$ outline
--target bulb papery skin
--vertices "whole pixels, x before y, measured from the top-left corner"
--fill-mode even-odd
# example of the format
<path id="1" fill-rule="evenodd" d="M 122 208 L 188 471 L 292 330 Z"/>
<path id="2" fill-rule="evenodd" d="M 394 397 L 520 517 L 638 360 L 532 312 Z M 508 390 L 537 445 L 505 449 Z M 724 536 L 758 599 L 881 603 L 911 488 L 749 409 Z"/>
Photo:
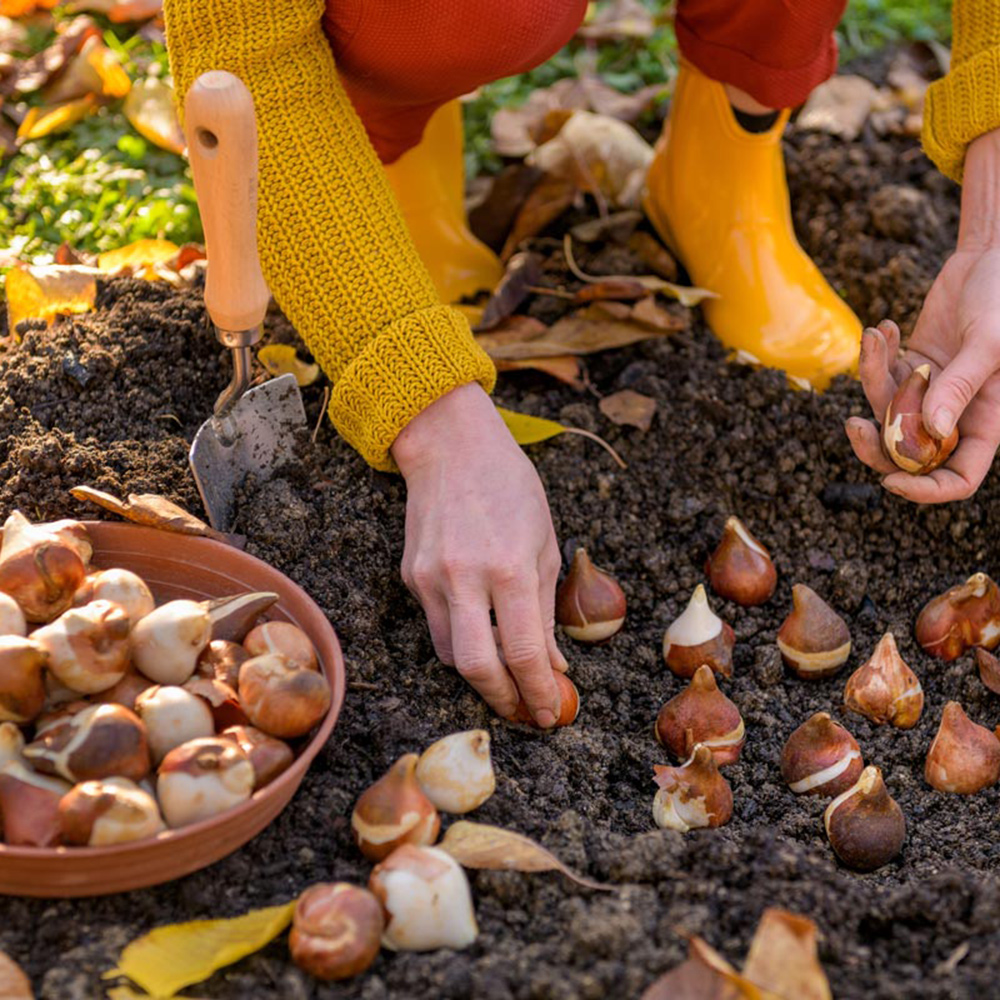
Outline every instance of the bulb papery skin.
<path id="1" fill-rule="evenodd" d="M 1000 741 L 992 731 L 971 721 L 967 716 L 959 703 L 952 701 L 945 704 L 940 725 L 929 750 L 925 764 L 925 781 L 937 790 L 968 795 L 992 786 L 1000 779 Z"/>
<path id="2" fill-rule="evenodd" d="M 368 890 L 345 883 L 318 883 L 305 890 L 297 901 L 288 945 L 294 962 L 311 976 L 327 981 L 338 981 L 358 975 L 370 967 L 378 956 L 384 925 L 382 906 L 378 899 Z"/>
<path id="3" fill-rule="evenodd" d="M 135 712 L 145 725 L 153 764 L 158 764 L 170 750 L 193 739 L 208 737 L 215 735 L 215 727 L 212 713 L 205 701 L 181 687 L 172 685 L 162 686 L 157 685 L 145 690 L 135 701 Z"/>
<path id="4" fill-rule="evenodd" d="M 658 827 L 675 830 L 684 833 L 696 828 L 717 827 L 729 822 L 733 811 L 733 800 L 731 788 L 719 771 L 711 750 L 700 744 L 695 747 L 689 760 L 679 767 L 654 766 L 654 779 L 660 788 L 653 800 L 653 818 Z"/>
<path id="5" fill-rule="evenodd" d="M 791 734 L 783 749 L 780 762 L 782 777 L 794 794 L 837 795 L 854 785 L 863 770 L 864 765 L 858 743 L 848 731 L 830 718 L 829 713 L 819 712 L 811 717 Z"/>
<path id="6" fill-rule="evenodd" d="M 196 667 L 196 675 L 210 679 L 220 680 L 236 691 L 238 687 L 240 666 L 252 657 L 240 644 L 226 640 L 212 640 L 205 648 L 199 656 Z"/>
<path id="7" fill-rule="evenodd" d="M 162 605 L 141 619 L 132 630 L 131 641 L 132 658 L 136 668 L 148 678 L 160 684 L 183 684 L 193 673 L 199 655 L 210 640 L 211 622 L 208 613 L 200 603 L 187 600 L 175 600 Z"/>
<path id="8" fill-rule="evenodd" d="M 834 799 L 824 811 L 824 825 L 832 847 L 842 862 L 850 868 L 860 871 L 872 871 L 886 864 L 898 855 L 905 841 L 906 823 L 901 809 L 888 792 L 879 769 L 869 765 L 862 772 L 857 782 Z"/>
<path id="9" fill-rule="evenodd" d="M 701 665 L 706 664 L 716 673 L 728 677 L 732 675 L 732 652 L 735 642 L 734 631 L 711 610 L 704 586 L 699 585 L 695 590 L 685 610 L 667 629 L 663 641 L 663 654 L 666 664 L 675 675 L 687 679 L 691 678 Z"/>
<path id="10" fill-rule="evenodd" d="M 114 568 L 91 573 L 75 596 L 73 605 L 78 607 L 100 600 L 108 601 L 121 607 L 128 617 L 132 628 L 141 619 L 154 610 L 155 602 L 149 587 L 137 574 L 125 569 Z"/>
<path id="11" fill-rule="evenodd" d="M 990 652 L 977 647 L 975 651 L 976 661 L 981 681 L 987 689 L 1000 695 L 1000 660 Z"/>
<path id="12" fill-rule="evenodd" d="M 611 575 L 595 567 L 583 547 L 577 549 L 567 575 L 556 590 L 556 620 L 570 638 L 583 643 L 596 643 L 608 639 L 621 629 L 626 615 L 626 598 L 619 584 Z"/>
<path id="13" fill-rule="evenodd" d="M 916 638 L 926 653 L 946 661 L 954 660 L 974 646 L 992 650 L 1000 643 L 1000 590 L 992 579 L 984 573 L 976 573 L 965 582 L 932 599 L 920 612 L 915 627 Z"/>
<path id="14" fill-rule="evenodd" d="M 0 637 L 9 636 L 25 637 L 27 633 L 27 623 L 24 615 L 16 601 L 6 593 L 0 592 Z"/>
<path id="15" fill-rule="evenodd" d="M 254 770 L 246 754 L 235 741 L 218 737 L 194 739 L 170 751 L 161 762 L 157 777 L 157 795 L 165 820 L 171 828 L 186 826 L 218 815 L 247 801 L 252 793 L 255 779 Z"/>
<path id="16" fill-rule="evenodd" d="M 146 839 L 156 836 L 165 826 L 155 798 L 128 779 L 111 778 L 101 781 L 90 781 L 78 784 L 64 796 L 59 805 L 59 816 L 63 842 L 74 845 L 98 847 Z"/>
<path id="17" fill-rule="evenodd" d="M 689 758 L 696 744 L 703 744 L 710 749 L 719 767 L 735 763 L 745 742 L 745 727 L 737 706 L 720 691 L 711 668 L 703 664 L 696 672 L 686 688 L 662 707 L 657 718 L 655 730 L 658 741 L 680 760 Z"/>
<path id="18" fill-rule="evenodd" d="M 71 608 L 54 621 L 36 630 L 31 637 L 49 654 L 48 666 L 57 679 L 68 688 L 82 694 L 95 694 L 113 687 L 124 677 L 129 665 L 130 651 L 129 645 L 130 619 L 122 607 L 106 600 L 96 600 L 81 607 Z"/>
<path id="19" fill-rule="evenodd" d="M 318 662 L 315 649 L 309 637 L 298 627 L 288 622 L 272 621 L 254 627 L 245 637 L 242 644 L 251 657 L 271 653 L 282 655 L 294 665 L 298 667 L 313 670 L 318 670 Z"/>
<path id="20" fill-rule="evenodd" d="M 793 588 L 793 609 L 779 629 L 777 643 L 785 664 L 802 679 L 820 679 L 836 673 L 849 657 L 851 648 L 851 636 L 846 622 L 808 586 L 796 583 Z"/>
<path id="21" fill-rule="evenodd" d="M 246 661 L 240 668 L 238 689 L 239 703 L 252 726 L 279 738 L 288 739 L 304 736 L 323 719 L 330 707 L 332 697 L 329 685 L 324 675 L 316 670 L 296 666 L 279 654 L 262 654 Z"/>
<path id="22" fill-rule="evenodd" d="M 951 455 L 958 443 L 959 435 L 957 427 L 943 440 L 928 432 L 923 420 L 922 406 L 930 381 L 930 365 L 923 364 L 913 370 L 902 383 L 889 404 L 883 422 L 882 441 L 885 452 L 898 468 L 913 475 L 926 475 L 943 464 Z"/>
<path id="23" fill-rule="evenodd" d="M 76 591 L 84 581 L 92 550 L 83 525 L 78 522 L 55 522 L 48 524 L 32 524 L 17 510 L 9 515 L 3 527 L 3 540 L 0 546 L 0 591 L 14 599 L 28 622 L 38 623 L 52 621 L 70 607 Z"/>
<path id="24" fill-rule="evenodd" d="M 383 946 L 392 950 L 421 952 L 445 948 L 460 950 L 473 944 L 479 934 L 469 884 L 462 867 L 446 852 L 437 848 L 405 844 L 376 866 L 370 878 L 369 888 L 381 903 L 386 917 Z"/>
<path id="25" fill-rule="evenodd" d="M 562 672 L 553 670 L 553 677 L 558 689 L 560 698 L 560 709 L 553 728 L 559 728 L 570 725 L 574 722 L 578 716 L 580 707 L 580 698 L 578 690 L 572 680 Z M 513 714 L 509 717 L 508 721 L 539 728 L 526 703 L 522 698 L 518 703 Z"/>
<path id="26" fill-rule="evenodd" d="M 486 730 L 474 730 L 452 734 L 433 743 L 422 753 L 416 766 L 416 777 L 424 793 L 437 809 L 452 814 L 465 814 L 479 807 L 494 793 L 496 780 L 490 754 L 490 736 Z"/>
<path id="27" fill-rule="evenodd" d="M 398 759 L 385 775 L 363 792 L 356 803 L 351 820 L 355 841 L 362 852 L 370 861 L 381 861 L 403 844 L 426 845 L 433 844 L 440 829 L 440 820 L 434 805 L 422 790 L 416 776 L 417 754 L 406 754 Z"/>
<path id="28" fill-rule="evenodd" d="M 759 540 L 755 538 L 738 518 L 731 517 L 727 520 L 720 543 L 707 561 L 705 569 L 713 590 L 719 596 L 744 606 L 754 606 L 762 604 L 769 600 L 773 594 L 777 583 L 777 573 L 769 553 Z"/>
<path id="29" fill-rule="evenodd" d="M 72 787 L 69 783 L 38 773 L 20 761 L 10 761 L 0 769 L 0 813 L 5 843 L 11 846 L 52 847 L 60 840 L 59 805 L 62 798 Z"/>
<path id="30" fill-rule="evenodd" d="M 43 671 L 49 659 L 45 650 L 31 639 L 10 635 L 0 637 L 0 722 L 26 723 L 37 717 L 43 710 L 47 698 Z"/>
<path id="31" fill-rule="evenodd" d="M 25 745 L 25 739 L 19 727 L 11 722 L 2 722 L 0 726 L 0 772 L 7 763 L 16 762 L 28 766 L 22 752 Z"/>
<path id="32" fill-rule="evenodd" d="M 288 744 L 253 727 L 242 725 L 234 725 L 223 730 L 219 735 L 223 738 L 233 739 L 238 743 L 247 755 L 254 769 L 255 777 L 254 790 L 264 787 L 290 767 L 294 760 L 293 751 Z"/>
<path id="33" fill-rule="evenodd" d="M 889 723 L 900 729 L 911 729 L 919 720 L 924 704 L 924 694 L 919 680 L 900 655 L 893 635 L 887 632 L 879 642 L 871 658 L 850 677 L 845 688 L 845 705 L 848 710 L 861 714 L 877 724 Z"/>
<path id="34" fill-rule="evenodd" d="M 139 782 L 150 771 L 150 759 L 145 727 L 135 714 L 122 706 L 113 704 L 98 704 L 80 711 L 68 718 L 54 723 L 38 734 L 34 742 L 25 747 L 24 755 L 36 769 L 45 773 L 58 775 L 74 783 L 113 777 L 124 777 Z"/>

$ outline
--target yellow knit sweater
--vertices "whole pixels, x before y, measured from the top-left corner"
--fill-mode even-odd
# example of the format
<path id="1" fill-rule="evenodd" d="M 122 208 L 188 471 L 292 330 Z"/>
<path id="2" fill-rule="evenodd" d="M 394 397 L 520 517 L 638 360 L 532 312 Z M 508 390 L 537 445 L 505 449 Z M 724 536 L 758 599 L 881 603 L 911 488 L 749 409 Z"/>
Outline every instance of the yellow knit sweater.
<path id="1" fill-rule="evenodd" d="M 954 0 L 952 66 L 945 78 L 933 84 L 928 91 L 923 128 L 924 149 L 941 171 L 956 181 L 961 181 L 966 150 L 973 139 L 1000 127 L 1000 0 Z"/>
<path id="2" fill-rule="evenodd" d="M 491 391 L 496 377 L 494 365 L 475 342 L 464 316 L 442 304 L 411 240 L 381 166 L 341 84 L 321 24 L 324 0 L 269 3 L 258 0 L 166 0 L 165 11 L 171 65 L 179 100 L 199 74 L 211 69 L 228 70 L 242 79 L 254 97 L 260 139 L 258 242 L 263 273 L 275 298 L 333 383 L 329 413 L 340 434 L 378 469 L 393 470 L 389 447 L 406 424 L 429 404 L 452 389 L 475 380 Z"/>

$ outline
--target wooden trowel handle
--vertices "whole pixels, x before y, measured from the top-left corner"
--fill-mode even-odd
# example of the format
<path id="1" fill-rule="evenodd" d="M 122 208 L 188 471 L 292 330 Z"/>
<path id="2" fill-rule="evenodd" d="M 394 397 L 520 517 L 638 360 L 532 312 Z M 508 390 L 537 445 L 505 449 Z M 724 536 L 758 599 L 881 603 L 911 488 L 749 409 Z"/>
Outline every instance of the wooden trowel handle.
<path id="1" fill-rule="evenodd" d="M 199 76 L 185 98 L 185 128 L 189 155 L 206 241 L 208 264 L 204 299 L 214 325 L 224 331 L 245 331 L 262 324 L 270 296 L 260 268 L 256 235 L 258 163 L 256 123 L 252 95 L 239 78 L 225 71 L 210 71 Z"/>

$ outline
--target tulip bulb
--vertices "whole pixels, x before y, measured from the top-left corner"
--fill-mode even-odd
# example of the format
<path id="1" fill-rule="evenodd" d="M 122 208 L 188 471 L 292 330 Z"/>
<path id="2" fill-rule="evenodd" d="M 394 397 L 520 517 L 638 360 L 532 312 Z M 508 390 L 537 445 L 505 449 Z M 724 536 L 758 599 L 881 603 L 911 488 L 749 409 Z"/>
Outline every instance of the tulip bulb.
<path id="1" fill-rule="evenodd" d="M 861 714 L 877 724 L 890 723 L 897 728 L 908 729 L 916 725 L 922 712 L 924 697 L 919 680 L 900 655 L 893 635 L 887 632 L 879 642 L 871 658 L 850 676 L 845 689 L 845 705 L 848 710 Z"/>
<path id="2" fill-rule="evenodd" d="M 701 665 L 706 664 L 714 671 L 728 677 L 732 675 L 732 651 L 735 644 L 735 638 L 732 628 L 715 615 L 710 607 L 705 588 L 698 584 L 685 610 L 667 629 L 663 642 L 663 655 L 668 667 L 678 676 L 690 679 Z"/>
<path id="3" fill-rule="evenodd" d="M 0 637 L 13 635 L 14 636 L 23 637 L 27 635 L 27 623 L 24 615 L 16 601 L 6 593 L 0 592 Z"/>
<path id="4" fill-rule="evenodd" d="M 1000 643 L 1000 590 L 992 579 L 984 573 L 976 573 L 965 582 L 932 599 L 920 612 L 915 627 L 916 637 L 923 649 L 929 654 L 946 661 L 954 660 L 973 647 L 994 648 Z"/>
<path id="5" fill-rule="evenodd" d="M 110 688 L 91 697 L 92 702 L 119 704 L 130 710 L 134 711 L 137 698 L 145 691 L 156 685 L 143 675 L 130 668 L 119 681 Z"/>
<path id="6" fill-rule="evenodd" d="M 1000 660 L 991 653 L 978 647 L 975 651 L 976 660 L 980 678 L 985 687 L 995 693 L 1000 694 Z"/>
<path id="7" fill-rule="evenodd" d="M 163 759 L 157 773 L 157 794 L 165 820 L 172 829 L 209 819 L 241 804 L 251 797 L 255 780 L 254 770 L 246 754 L 236 742 L 218 737 L 209 737 L 191 740 L 171 750 Z"/>
<path id="8" fill-rule="evenodd" d="M 239 644 L 226 640 L 218 640 L 212 639 L 199 656 L 196 667 L 196 675 L 203 677 L 222 681 L 235 691 L 238 687 L 240 666 L 250 658 L 250 654 Z"/>
<path id="9" fill-rule="evenodd" d="M 234 740 L 246 753 L 253 767 L 255 777 L 254 790 L 264 787 L 290 767 L 294 760 L 293 751 L 288 744 L 253 727 L 245 725 L 233 725 L 220 732 L 220 737 Z"/>
<path id="10" fill-rule="evenodd" d="M 211 638 L 211 622 L 208 611 L 199 603 L 187 600 L 175 600 L 162 605 L 141 619 L 132 630 L 131 639 L 132 658 L 137 669 L 150 679 L 160 684 L 183 684 L 193 674 L 199 655 Z"/>
<path id="11" fill-rule="evenodd" d="M 428 845 L 434 843 L 440 828 L 440 820 L 434 805 L 421 788 L 416 776 L 417 755 L 411 753 L 400 757 L 385 775 L 363 792 L 356 804 L 350 821 L 357 846 L 370 861 L 381 861 L 402 844 Z"/>
<path id="12" fill-rule="evenodd" d="M 382 943 L 387 949 L 407 951 L 427 951 L 445 948 L 460 950 L 472 944 L 479 934 L 469 884 L 462 867 L 446 852 L 437 848 L 404 844 L 373 869 L 368 886 L 381 903 L 386 920 Z"/>
<path id="13" fill-rule="evenodd" d="M 872 871 L 886 864 L 898 855 L 905 840 L 906 824 L 901 808 L 889 794 L 878 767 L 868 766 L 863 771 L 855 784 L 835 798 L 824 811 L 824 825 L 832 847 L 842 862 L 850 868 L 860 871 Z"/>
<path id="14" fill-rule="evenodd" d="M 594 643 L 608 639 L 620 630 L 626 615 L 626 599 L 621 587 L 612 576 L 596 567 L 583 547 L 577 549 L 566 577 L 559 585 L 556 595 L 556 619 L 568 636 L 576 641 Z"/>
<path id="15" fill-rule="evenodd" d="M 45 705 L 46 693 L 43 671 L 48 659 L 46 651 L 31 639 L 11 635 L 0 637 L 0 722 L 26 723 L 37 717 Z"/>
<path id="16" fill-rule="evenodd" d="M 63 842 L 73 845 L 99 847 L 147 839 L 155 836 L 166 828 L 154 797 L 131 781 L 123 778 L 109 778 L 104 780 L 87 781 L 77 785 L 63 797 L 59 804 L 59 819 Z"/>
<path id="17" fill-rule="evenodd" d="M 565 674 L 560 671 L 553 670 L 553 677 L 558 690 L 560 701 L 560 708 L 553 728 L 558 728 L 570 725 L 575 721 L 579 713 L 580 701 L 579 692 L 572 680 Z M 513 713 L 507 721 L 537 727 L 537 723 L 531 713 L 525 701 L 521 697 Z"/>
<path id="18" fill-rule="evenodd" d="M 130 619 L 121 607 L 106 600 L 96 600 L 82 607 L 71 608 L 53 622 L 36 630 L 32 637 L 49 655 L 49 668 L 59 681 L 67 687 L 82 694 L 94 694 L 111 688 L 123 678 L 128 668 L 130 656 L 129 639 Z"/>
<path id="19" fill-rule="evenodd" d="M 141 577 L 131 571 L 120 568 L 114 568 L 91 573 L 77 592 L 74 599 L 74 606 L 80 607 L 95 601 L 108 601 L 121 607 L 128 617 L 131 627 L 155 609 L 155 601 L 149 587 Z"/>
<path id="20" fill-rule="evenodd" d="M 720 691 L 711 668 L 703 664 L 695 673 L 687 688 L 664 705 L 659 712 L 655 728 L 656 738 L 676 757 L 684 761 L 690 756 L 696 744 L 703 744 L 711 751 L 718 766 L 722 767 L 736 762 L 745 741 L 745 728 L 739 711 L 733 702 Z"/>
<path id="21" fill-rule="evenodd" d="M 47 774 L 59 775 L 74 783 L 113 777 L 126 777 L 138 782 L 149 773 L 150 760 L 145 727 L 135 714 L 122 706 L 113 704 L 99 704 L 88 708 L 50 726 L 38 734 L 34 742 L 25 747 L 24 754 L 35 768 Z"/>
<path id="22" fill-rule="evenodd" d="M 436 741 L 423 752 L 416 766 L 416 777 L 424 793 L 438 810 L 455 814 L 464 814 L 478 808 L 494 793 L 496 781 L 490 754 L 490 735 L 485 729 L 456 733 Z"/>
<path id="23" fill-rule="evenodd" d="M 55 525 L 33 524 L 18 511 L 13 511 L 3 525 L 3 540 L 0 549 L 0 590 L 15 600 L 27 620 L 31 622 L 49 622 L 71 606 L 76 591 L 84 581 L 91 552 L 85 529 L 77 522 L 60 522 Z M 75 525 L 79 532 L 69 526 Z"/>
<path id="24" fill-rule="evenodd" d="M 850 655 L 851 638 L 847 623 L 807 585 L 795 584 L 793 588 L 793 610 L 784 621 L 777 635 L 777 644 L 785 663 L 802 679 L 819 679 L 836 673 Z"/>
<path id="25" fill-rule="evenodd" d="M 215 726 L 211 710 L 204 700 L 181 687 L 156 685 L 147 689 L 135 701 L 135 713 L 145 725 L 151 757 L 154 765 L 158 764 L 170 750 L 193 739 L 214 736 Z"/>
<path id="26" fill-rule="evenodd" d="M 794 794 L 837 795 L 853 786 L 860 776 L 864 766 L 858 743 L 846 729 L 832 720 L 827 712 L 819 712 L 812 716 L 792 733 L 783 749 L 780 763 L 782 776 Z"/>
<path id="27" fill-rule="evenodd" d="M 717 827 L 729 822 L 733 811 L 733 800 L 731 788 L 719 771 L 712 750 L 700 744 L 694 747 L 691 757 L 680 767 L 654 766 L 655 781 L 659 787 L 653 802 L 653 817 L 658 827 L 677 830 L 684 833 L 696 828 Z"/>
<path id="28" fill-rule="evenodd" d="M 755 538 L 738 518 L 730 517 L 727 521 L 719 544 L 706 563 L 706 571 L 713 589 L 718 595 L 744 606 L 753 606 L 763 604 L 773 595 L 777 580 L 776 570 L 767 549 Z"/>
<path id="29" fill-rule="evenodd" d="M 68 783 L 37 773 L 19 761 L 10 761 L 0 771 L 0 809 L 5 843 L 12 846 L 50 847 L 58 843 L 60 837 L 59 806 L 61 799 L 72 788 Z"/>
<path id="30" fill-rule="evenodd" d="M 330 707 L 332 697 L 329 685 L 323 674 L 318 671 L 295 666 L 279 654 L 265 654 L 247 660 L 240 668 L 238 692 L 240 704 L 247 718 L 252 725 L 274 736 L 287 739 L 303 736 L 323 719 Z"/>
<path id="31" fill-rule="evenodd" d="M 289 941 L 290 952 L 296 965 L 308 974 L 325 981 L 343 980 L 358 975 L 368 969 L 378 956 L 384 925 L 382 905 L 372 893 L 365 889 L 342 882 L 316 884 L 305 890 L 297 899 Z"/>
<path id="32" fill-rule="evenodd" d="M 249 721 L 240 703 L 236 691 L 223 681 L 195 675 L 183 685 L 183 689 L 203 700 L 208 707 L 214 720 L 215 731 L 219 731 L 230 726 L 245 726 Z"/>
<path id="33" fill-rule="evenodd" d="M 16 762 L 27 765 L 22 753 L 25 745 L 24 737 L 19 727 L 11 722 L 2 722 L 0 726 L 0 772 L 9 762 Z"/>
<path id="34" fill-rule="evenodd" d="M 925 364 L 918 367 L 902 382 L 887 409 L 883 423 L 882 440 L 887 455 L 897 467 L 913 475 L 926 475 L 944 463 L 957 446 L 959 436 L 957 427 L 943 440 L 926 429 L 921 408 L 930 383 L 930 366 Z"/>
<path id="35" fill-rule="evenodd" d="M 274 621 L 261 624 L 252 629 L 243 640 L 243 646 L 252 657 L 270 653 L 283 656 L 297 668 L 318 670 L 318 660 L 315 648 L 306 633 L 292 623 L 280 621 Z"/>
<path id="36" fill-rule="evenodd" d="M 962 794 L 972 794 L 995 784 L 1000 778 L 1000 739 L 988 729 L 971 721 L 957 702 L 950 701 L 945 706 L 939 728 L 928 752 L 925 765 L 925 781 L 937 790 Z"/>

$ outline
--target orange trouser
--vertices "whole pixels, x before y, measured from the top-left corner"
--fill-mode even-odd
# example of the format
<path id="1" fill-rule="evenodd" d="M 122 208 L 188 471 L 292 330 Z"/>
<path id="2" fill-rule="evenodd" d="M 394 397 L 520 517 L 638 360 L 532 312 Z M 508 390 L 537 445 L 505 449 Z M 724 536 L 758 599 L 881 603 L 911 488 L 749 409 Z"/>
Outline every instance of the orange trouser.
<path id="1" fill-rule="evenodd" d="M 430 115 L 441 105 L 493 80 L 527 71 L 548 59 L 571 38 L 586 12 L 587 0 L 328 0 L 324 25 L 345 86 L 382 161 L 389 164 L 419 142 Z M 767 107 L 780 108 L 799 105 L 816 85 L 832 74 L 836 66 L 836 47 L 832 34 L 847 0 L 677 0 L 676 31 L 682 54 L 709 77 L 740 87 Z"/>

